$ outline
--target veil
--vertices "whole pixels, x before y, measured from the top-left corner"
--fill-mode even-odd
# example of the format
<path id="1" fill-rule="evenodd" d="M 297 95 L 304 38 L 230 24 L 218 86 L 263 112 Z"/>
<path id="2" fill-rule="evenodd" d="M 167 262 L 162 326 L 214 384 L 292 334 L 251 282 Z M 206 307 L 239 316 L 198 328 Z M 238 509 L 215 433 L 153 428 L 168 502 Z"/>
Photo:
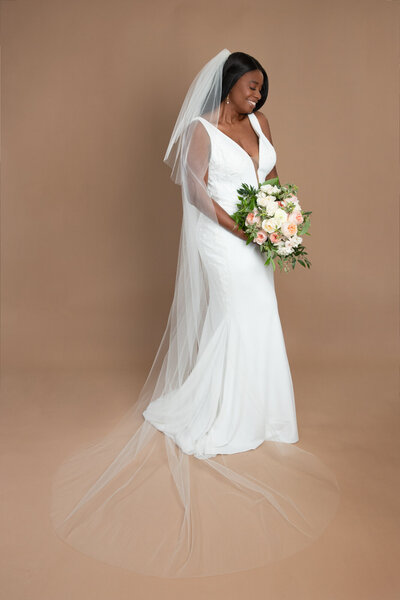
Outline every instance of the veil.
<path id="1" fill-rule="evenodd" d="M 76 549 L 101 561 L 145 575 L 164 577 L 201 577 L 251 569 L 288 556 L 303 549 L 319 536 L 333 517 L 338 504 L 338 485 L 334 475 L 316 456 L 292 444 L 267 441 L 254 450 L 227 455 L 188 454 L 175 444 L 169 435 L 158 430 L 145 419 L 146 408 L 152 400 L 168 395 L 189 380 L 196 361 L 200 360 L 224 316 L 223 309 L 209 303 L 209 276 L 202 262 L 197 233 L 200 220 L 210 219 L 219 227 L 214 202 L 209 195 L 204 178 L 210 157 L 210 141 L 196 118 L 201 116 L 217 127 L 222 97 L 223 66 L 230 52 L 224 48 L 202 68 L 189 87 L 173 130 L 164 159 L 171 170 L 171 177 L 181 190 L 183 214 L 174 294 L 166 327 L 151 369 L 138 398 L 120 422 L 103 439 L 80 450 L 63 462 L 54 475 L 51 504 L 52 523 L 58 536 Z M 218 385 L 219 372 L 210 371 L 209 390 Z M 182 406 L 182 420 L 186 416 Z"/>

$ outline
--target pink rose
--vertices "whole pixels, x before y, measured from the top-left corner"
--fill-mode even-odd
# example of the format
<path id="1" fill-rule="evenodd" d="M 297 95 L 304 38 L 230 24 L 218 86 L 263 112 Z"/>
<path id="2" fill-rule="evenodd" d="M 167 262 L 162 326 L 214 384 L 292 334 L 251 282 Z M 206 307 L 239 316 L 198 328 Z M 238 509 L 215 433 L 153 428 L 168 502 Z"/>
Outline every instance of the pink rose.
<path id="1" fill-rule="evenodd" d="M 275 232 L 270 234 L 270 241 L 275 244 L 280 240 L 280 236 L 276 233 Z"/>
<path id="2" fill-rule="evenodd" d="M 256 214 L 253 212 L 249 212 L 246 218 L 246 224 L 248 225 L 252 225 L 256 223 L 257 219 Z"/>
<path id="3" fill-rule="evenodd" d="M 256 237 L 254 238 L 254 242 L 260 245 L 262 245 L 266 240 L 268 236 L 267 235 L 267 234 L 262 230 L 258 232 Z"/>
<path id="4" fill-rule="evenodd" d="M 288 221 L 292 223 L 296 223 L 297 225 L 303 223 L 304 220 L 300 210 L 295 210 L 291 213 L 289 214 Z"/>

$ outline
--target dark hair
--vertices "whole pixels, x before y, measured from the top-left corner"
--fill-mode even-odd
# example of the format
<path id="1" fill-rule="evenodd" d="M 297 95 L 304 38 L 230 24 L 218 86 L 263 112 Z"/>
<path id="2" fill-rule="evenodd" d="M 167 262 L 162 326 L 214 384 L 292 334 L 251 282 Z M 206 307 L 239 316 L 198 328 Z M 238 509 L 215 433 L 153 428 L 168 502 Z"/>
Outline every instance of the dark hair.
<path id="1" fill-rule="evenodd" d="M 223 72 L 221 98 L 221 102 L 226 98 L 229 92 L 242 75 L 250 71 L 257 70 L 261 71 L 263 75 L 263 83 L 260 91 L 261 93 L 261 97 L 254 109 L 254 111 L 259 110 L 263 105 L 267 99 L 269 86 L 267 73 L 258 61 L 253 57 L 243 52 L 233 52 L 228 57 L 223 66 Z"/>

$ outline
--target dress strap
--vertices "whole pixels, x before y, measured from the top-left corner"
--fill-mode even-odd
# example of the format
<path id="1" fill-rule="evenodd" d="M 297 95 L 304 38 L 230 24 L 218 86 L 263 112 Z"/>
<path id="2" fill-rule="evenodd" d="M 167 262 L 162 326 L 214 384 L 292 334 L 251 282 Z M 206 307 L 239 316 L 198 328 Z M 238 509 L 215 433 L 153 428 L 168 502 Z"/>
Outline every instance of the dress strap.
<path id="1" fill-rule="evenodd" d="M 263 134 L 259 121 L 257 117 L 254 113 L 249 113 L 249 117 L 253 126 L 257 131 L 260 135 Z"/>

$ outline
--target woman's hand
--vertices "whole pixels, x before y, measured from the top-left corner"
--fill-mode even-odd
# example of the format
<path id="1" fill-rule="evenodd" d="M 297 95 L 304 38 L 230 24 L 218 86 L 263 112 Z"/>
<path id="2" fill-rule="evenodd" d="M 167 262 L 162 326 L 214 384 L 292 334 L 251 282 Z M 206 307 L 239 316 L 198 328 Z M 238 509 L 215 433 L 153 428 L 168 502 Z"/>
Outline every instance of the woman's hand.
<path id="1" fill-rule="evenodd" d="M 247 241 L 247 237 L 245 233 L 232 218 L 216 201 L 212 199 L 215 211 L 216 216 L 219 224 L 236 236 L 245 241 Z"/>
<path id="2" fill-rule="evenodd" d="M 232 221 L 234 224 L 233 228 L 232 229 L 232 233 L 241 239 L 245 241 L 247 241 L 247 236 L 243 230 L 239 228 L 238 224 L 232 220 Z"/>

